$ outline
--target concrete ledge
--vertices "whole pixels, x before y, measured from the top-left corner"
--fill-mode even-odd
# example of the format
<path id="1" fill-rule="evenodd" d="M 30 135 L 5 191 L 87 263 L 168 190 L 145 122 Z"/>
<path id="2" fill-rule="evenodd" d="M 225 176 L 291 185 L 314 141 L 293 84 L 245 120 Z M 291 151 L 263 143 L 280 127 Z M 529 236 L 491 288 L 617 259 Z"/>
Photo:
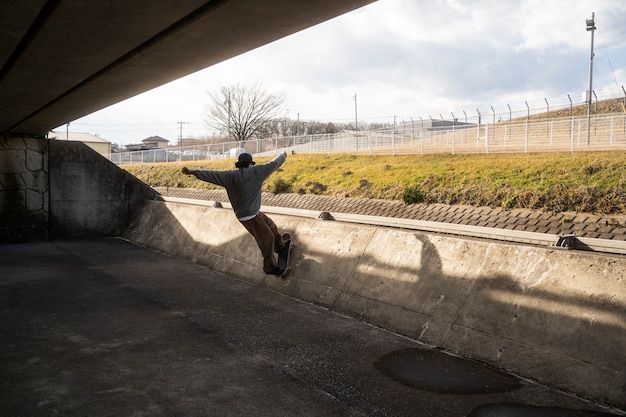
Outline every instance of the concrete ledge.
<path id="1" fill-rule="evenodd" d="M 561 249 L 574 249 L 616 254 L 626 254 L 626 241 L 608 239 L 588 238 L 576 237 L 575 234 L 569 235 L 571 239 L 564 240 L 562 235 L 479 226 L 465 225 L 461 224 L 390 217 L 301 209 L 273 206 L 262 206 L 262 210 L 269 214 L 280 214 L 300 217 L 329 220 L 359 224 L 390 227 L 456 235 L 463 237 L 471 237 L 496 240 L 512 243 L 520 243 L 551 247 L 557 246 Z M 162 196 L 163 200 L 180 203 L 215 207 L 219 205 L 225 208 L 231 208 L 230 203 L 176 197 Z"/>
<path id="2" fill-rule="evenodd" d="M 253 240 L 235 218 L 231 210 L 173 202 L 149 201 L 136 213 L 123 235 L 132 241 L 313 303 L 324 306 L 419 340 L 508 370 L 595 401 L 603 402 L 622 409 L 626 409 L 626 320 L 626 260 L 623 256 L 523 245 L 382 227 L 376 227 L 277 214 L 272 215 L 280 229 L 293 232 L 295 244 L 292 254 L 293 272 L 286 281 L 262 274 L 260 253 Z"/>

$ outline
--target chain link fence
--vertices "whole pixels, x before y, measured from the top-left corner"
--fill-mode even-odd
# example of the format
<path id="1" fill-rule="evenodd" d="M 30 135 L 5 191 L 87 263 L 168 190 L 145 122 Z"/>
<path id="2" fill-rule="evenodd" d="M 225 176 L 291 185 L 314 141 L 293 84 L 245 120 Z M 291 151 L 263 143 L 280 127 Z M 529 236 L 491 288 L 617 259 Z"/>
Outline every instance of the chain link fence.
<path id="1" fill-rule="evenodd" d="M 187 161 L 235 158 L 244 151 L 258 156 L 273 155 L 283 150 L 294 153 L 338 153 L 368 155 L 380 154 L 393 155 L 403 154 L 470 153 L 564 152 L 626 150 L 626 90 L 625 97 L 614 98 L 598 103 L 598 96 L 594 91 L 595 103 L 590 108 L 590 114 L 584 116 L 575 114 L 587 109 L 586 105 L 574 104 L 571 97 L 550 100 L 544 99 L 545 105 L 525 102 L 525 109 L 498 108 L 490 107 L 491 112 L 462 112 L 462 116 L 451 113 L 451 118 L 440 117 L 397 122 L 383 129 L 360 131 L 344 131 L 332 134 L 293 136 L 249 140 L 244 143 L 232 142 L 115 153 L 107 156 L 115 164 L 130 164 Z"/>
<path id="2" fill-rule="evenodd" d="M 417 121 L 399 124 L 394 128 L 371 131 L 345 131 L 333 134 L 297 136 L 251 140 L 242 144 L 234 142 L 118 153 L 107 156 L 115 164 L 130 164 L 205 160 L 235 158 L 242 152 L 248 152 L 258 156 L 273 155 L 279 152 L 328 154 L 339 153 L 364 155 L 385 154 L 389 155 L 450 153 L 455 154 L 482 153 L 563 152 L 590 151 L 626 150 L 626 112 L 592 117 L 589 124 L 586 117 L 573 117 L 478 124 L 450 121 Z"/>

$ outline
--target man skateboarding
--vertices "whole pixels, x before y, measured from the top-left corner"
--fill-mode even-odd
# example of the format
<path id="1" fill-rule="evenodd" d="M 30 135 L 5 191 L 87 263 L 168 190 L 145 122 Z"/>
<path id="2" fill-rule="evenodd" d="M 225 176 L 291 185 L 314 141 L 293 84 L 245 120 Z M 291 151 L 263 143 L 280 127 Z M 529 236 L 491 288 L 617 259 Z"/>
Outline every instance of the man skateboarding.
<path id="1" fill-rule="evenodd" d="M 240 222 L 255 239 L 261 251 L 263 258 L 263 269 L 266 274 L 281 276 L 285 273 L 286 266 L 282 268 L 278 266 L 275 254 L 285 247 L 285 243 L 274 222 L 266 215 L 260 211 L 262 190 L 262 183 L 286 161 L 286 152 L 283 152 L 266 164 L 256 165 L 250 153 L 243 153 L 239 155 L 238 160 L 235 164 L 236 170 L 190 170 L 186 167 L 181 168 L 184 175 L 193 175 L 199 179 L 225 188 L 235 214 Z"/>

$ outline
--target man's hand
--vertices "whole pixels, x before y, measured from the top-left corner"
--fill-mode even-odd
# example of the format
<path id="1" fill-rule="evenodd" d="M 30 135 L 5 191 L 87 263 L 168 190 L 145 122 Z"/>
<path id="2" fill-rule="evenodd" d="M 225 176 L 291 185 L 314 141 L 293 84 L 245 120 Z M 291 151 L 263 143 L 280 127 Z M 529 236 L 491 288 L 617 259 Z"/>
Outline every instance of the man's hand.
<path id="1" fill-rule="evenodd" d="M 190 175 L 190 172 L 188 168 L 187 167 L 183 167 L 182 169 L 182 173 L 186 175 Z"/>

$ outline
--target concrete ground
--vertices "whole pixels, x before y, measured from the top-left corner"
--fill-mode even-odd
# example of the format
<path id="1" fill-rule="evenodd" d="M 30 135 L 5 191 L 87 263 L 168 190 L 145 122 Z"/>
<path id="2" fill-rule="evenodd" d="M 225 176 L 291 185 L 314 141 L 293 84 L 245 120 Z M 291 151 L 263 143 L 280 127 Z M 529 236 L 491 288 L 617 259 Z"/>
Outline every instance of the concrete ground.
<path id="1" fill-rule="evenodd" d="M 609 411 L 578 398 L 427 347 L 400 336 L 320 308 L 119 239 L 99 239 L 1 245 L 0 250 L 0 416 L 457 416 L 590 416 L 611 415 Z"/>

